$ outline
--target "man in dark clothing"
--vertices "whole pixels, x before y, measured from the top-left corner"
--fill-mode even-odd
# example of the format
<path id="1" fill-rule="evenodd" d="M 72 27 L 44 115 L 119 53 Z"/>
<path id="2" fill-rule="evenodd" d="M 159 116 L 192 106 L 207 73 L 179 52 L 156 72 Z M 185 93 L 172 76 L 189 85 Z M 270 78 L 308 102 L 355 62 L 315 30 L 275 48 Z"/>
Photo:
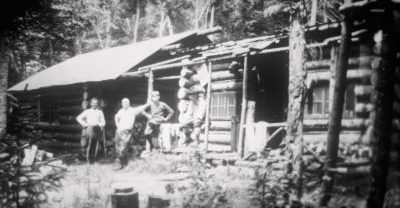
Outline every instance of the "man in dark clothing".
<path id="1" fill-rule="evenodd" d="M 173 109 L 170 107 L 165 103 L 161 101 L 160 100 L 160 95 L 158 91 L 153 91 L 151 94 L 150 101 L 144 108 L 143 115 L 144 115 L 148 118 L 148 122 L 145 130 L 144 135 L 146 139 L 146 151 L 150 151 L 156 146 L 157 148 L 157 141 L 159 134 L 160 128 L 160 124 L 167 121 L 171 119 L 174 113 Z"/>

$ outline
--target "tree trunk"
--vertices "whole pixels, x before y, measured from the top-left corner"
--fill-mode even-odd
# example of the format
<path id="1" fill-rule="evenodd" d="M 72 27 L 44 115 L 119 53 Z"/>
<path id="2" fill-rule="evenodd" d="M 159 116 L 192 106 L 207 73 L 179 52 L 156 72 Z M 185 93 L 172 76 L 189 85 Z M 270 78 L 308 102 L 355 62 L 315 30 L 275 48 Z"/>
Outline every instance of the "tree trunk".
<path id="1" fill-rule="evenodd" d="M 306 71 L 304 67 L 305 59 L 304 55 L 305 49 L 305 43 L 304 30 L 300 18 L 292 18 L 289 35 L 289 89 L 288 116 L 287 121 L 288 125 L 287 134 L 287 155 L 289 162 L 287 169 L 287 173 L 290 180 L 295 180 L 297 201 L 300 201 L 302 193 L 301 177 L 302 173 L 302 158 L 303 140 L 302 136 L 303 132 L 303 118 L 306 87 L 305 80 L 306 82 Z M 287 197 L 285 201 L 289 201 Z"/>
<path id="2" fill-rule="evenodd" d="M 7 95 L 8 81 L 8 67 L 7 46 L 7 42 L 6 38 L 1 38 L 0 41 L 0 139 L 4 138 L 5 134 L 6 134 L 7 120 L 7 98 L 6 93 Z"/>
<path id="3" fill-rule="evenodd" d="M 387 189 L 387 179 L 389 163 L 389 156 L 391 145 L 392 115 L 393 117 L 392 109 L 394 98 L 394 82 L 396 62 L 397 42 L 398 36 L 396 36 L 395 28 L 393 19 L 394 17 L 390 3 L 386 2 L 385 11 L 383 18 L 381 30 L 376 33 L 374 38 L 375 44 L 375 48 L 374 52 L 381 57 L 375 59 L 372 64 L 373 76 L 375 78 L 372 82 L 374 89 L 372 99 L 375 108 L 373 113 L 375 114 L 372 118 L 373 131 L 371 143 L 372 151 L 372 167 L 371 171 L 372 179 L 371 187 L 367 203 L 367 208 L 379 208 L 383 207 L 385 196 Z"/>
<path id="4" fill-rule="evenodd" d="M 136 15 L 135 19 L 134 32 L 133 42 L 137 42 L 138 31 L 140 20 L 139 22 L 140 18 L 140 13 L 141 9 L 140 11 L 141 0 L 137 0 L 136 3 Z"/>
<path id="5" fill-rule="evenodd" d="M 48 41 L 48 66 L 53 66 L 55 64 L 54 57 L 53 41 L 49 38 Z"/>
<path id="6" fill-rule="evenodd" d="M 209 28 L 212 28 L 214 25 L 214 21 L 215 11 L 215 7 L 213 2 L 212 5 L 210 16 L 210 19 Z"/>
<path id="7" fill-rule="evenodd" d="M 312 0 L 311 15 L 309 16 L 311 16 L 309 25 L 312 26 L 314 26 L 316 24 L 317 16 L 318 4 L 318 0 Z"/>
<path id="8" fill-rule="evenodd" d="M 345 15 L 341 28 L 341 38 L 335 70 L 335 87 L 333 93 L 332 106 L 330 115 L 329 119 L 327 141 L 327 157 L 325 163 L 325 172 L 322 187 L 322 195 L 319 204 L 321 206 L 326 206 L 329 200 L 332 189 L 333 183 L 333 173 L 329 172 L 328 170 L 336 167 L 338 147 L 339 143 L 339 139 L 341 127 L 341 123 L 343 111 L 344 101 L 344 97 L 346 86 L 346 76 L 348 67 L 348 63 L 351 40 L 351 34 L 352 20 Z"/>

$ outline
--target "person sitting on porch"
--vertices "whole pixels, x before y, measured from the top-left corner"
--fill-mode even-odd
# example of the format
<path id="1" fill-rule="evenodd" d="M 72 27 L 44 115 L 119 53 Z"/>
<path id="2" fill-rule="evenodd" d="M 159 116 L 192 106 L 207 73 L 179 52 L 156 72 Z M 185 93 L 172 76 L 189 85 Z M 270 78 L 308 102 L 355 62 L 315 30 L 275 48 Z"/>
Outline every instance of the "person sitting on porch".
<path id="1" fill-rule="evenodd" d="M 79 115 L 78 115 L 76 119 L 83 128 L 81 142 L 81 152 L 85 155 L 88 162 L 93 162 L 93 157 L 94 151 L 95 151 L 93 147 L 95 143 L 98 143 L 103 135 L 103 131 L 106 123 L 105 122 L 103 111 L 98 108 L 98 98 L 92 98 L 90 104 L 90 108 L 85 110 Z"/>
<path id="2" fill-rule="evenodd" d="M 146 152 L 152 151 L 153 148 L 158 147 L 158 140 L 160 128 L 161 123 L 165 122 L 171 119 L 175 111 L 165 103 L 160 100 L 160 94 L 157 90 L 150 93 L 150 99 L 149 103 L 145 105 L 144 109 L 142 112 L 148 119 L 147 125 L 145 130 L 144 135 L 146 139 Z"/>
<path id="3" fill-rule="evenodd" d="M 196 146 L 200 143 L 199 139 L 201 131 L 201 127 L 203 126 L 205 119 L 205 111 L 206 107 L 204 99 L 204 95 L 205 94 L 202 93 L 198 94 L 194 94 L 190 95 L 190 102 L 188 107 L 184 114 L 180 123 L 181 127 L 180 128 L 185 138 L 185 143 L 190 143 L 188 142 L 195 141 Z"/>
<path id="4" fill-rule="evenodd" d="M 128 158 L 130 149 L 129 146 L 132 137 L 133 129 L 136 118 L 136 116 L 140 114 L 143 110 L 144 106 L 140 106 L 135 108 L 131 106 L 130 100 L 127 98 L 123 98 L 121 102 L 122 107 L 115 116 L 115 123 L 117 128 L 115 135 L 115 144 L 117 157 L 119 161 L 120 165 L 120 169 L 124 168 L 128 163 Z"/>

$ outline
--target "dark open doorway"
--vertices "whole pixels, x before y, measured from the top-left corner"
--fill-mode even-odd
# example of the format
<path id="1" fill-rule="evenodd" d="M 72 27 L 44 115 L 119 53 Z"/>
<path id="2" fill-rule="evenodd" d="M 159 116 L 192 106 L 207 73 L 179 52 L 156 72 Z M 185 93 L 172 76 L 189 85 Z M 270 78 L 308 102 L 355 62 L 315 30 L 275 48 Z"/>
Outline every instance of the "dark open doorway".
<path id="1" fill-rule="evenodd" d="M 288 102 L 288 59 L 288 52 L 276 52 L 272 53 L 264 54 L 251 57 L 250 62 L 250 77 L 249 84 L 250 88 L 249 99 L 256 101 L 255 117 L 255 121 L 265 121 L 271 123 L 286 121 L 286 114 Z"/>
<path id="2" fill-rule="evenodd" d="M 180 68 L 172 68 L 174 69 L 170 69 L 161 71 L 155 71 L 154 73 L 154 77 L 153 90 L 161 92 L 160 93 L 160 99 L 172 108 L 175 112 L 171 120 L 169 121 L 172 123 L 177 123 L 178 121 L 178 101 L 177 95 L 179 88 L 178 82 L 180 73 Z"/>

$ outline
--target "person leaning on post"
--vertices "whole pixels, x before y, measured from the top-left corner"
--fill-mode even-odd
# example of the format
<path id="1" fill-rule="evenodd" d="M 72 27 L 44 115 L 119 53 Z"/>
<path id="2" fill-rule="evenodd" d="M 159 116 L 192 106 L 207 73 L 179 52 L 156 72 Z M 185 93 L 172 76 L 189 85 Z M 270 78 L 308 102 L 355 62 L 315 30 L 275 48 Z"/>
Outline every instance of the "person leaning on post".
<path id="1" fill-rule="evenodd" d="M 97 98 L 92 98 L 90 104 L 90 108 L 85 110 L 79 115 L 78 115 L 76 119 L 83 128 L 83 135 L 81 139 L 81 150 L 83 155 L 88 154 L 86 155 L 88 162 L 93 162 L 93 154 L 94 150 L 93 146 L 94 146 L 96 142 L 100 142 L 100 138 L 102 137 L 102 131 L 104 131 L 105 123 L 106 125 L 104 116 L 103 111 L 99 109 L 98 105 L 99 103 Z"/>
<path id="2" fill-rule="evenodd" d="M 115 143 L 117 158 L 120 164 L 120 169 L 124 168 L 128 163 L 128 158 L 130 150 L 129 145 L 132 137 L 133 129 L 136 118 L 136 116 L 140 114 L 143 110 L 145 106 L 136 107 L 136 108 L 131 107 L 130 99 L 124 97 L 121 102 L 122 107 L 115 116 L 115 123 L 117 128 L 115 134 Z"/>
<path id="3" fill-rule="evenodd" d="M 165 103 L 160 100 L 160 93 L 157 91 L 152 91 L 149 103 L 146 104 L 142 113 L 144 115 L 148 118 L 148 120 L 144 135 L 146 139 L 146 152 L 152 151 L 153 148 L 158 146 L 155 144 L 160 132 L 160 125 L 165 122 L 171 119 L 175 111 Z M 164 116 L 165 112 L 168 115 Z"/>

